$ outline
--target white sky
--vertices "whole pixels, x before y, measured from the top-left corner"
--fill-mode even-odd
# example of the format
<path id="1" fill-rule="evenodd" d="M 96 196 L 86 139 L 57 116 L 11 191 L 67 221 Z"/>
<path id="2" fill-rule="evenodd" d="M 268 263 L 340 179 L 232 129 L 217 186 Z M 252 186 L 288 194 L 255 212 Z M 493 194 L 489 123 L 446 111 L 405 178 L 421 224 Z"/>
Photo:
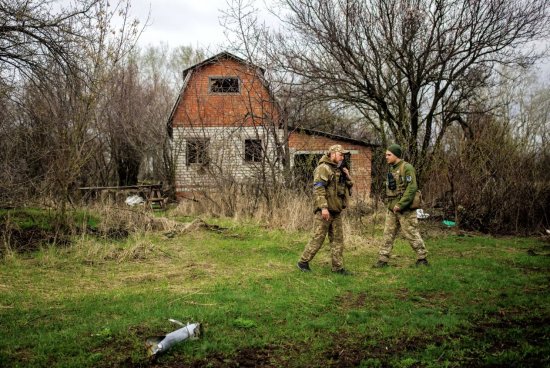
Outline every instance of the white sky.
<path id="1" fill-rule="evenodd" d="M 157 45 L 161 42 L 167 43 L 172 48 L 179 46 L 190 46 L 208 51 L 226 49 L 224 45 L 228 42 L 220 19 L 223 15 L 222 11 L 228 9 L 232 0 L 131 0 L 130 18 L 138 18 L 142 27 L 145 23 L 148 15 L 147 27 L 143 31 L 138 42 L 139 46 Z M 272 28 L 279 22 L 276 17 L 269 13 L 266 4 L 270 4 L 275 0 L 243 0 L 243 4 L 250 4 L 259 11 L 257 15 L 260 21 L 269 24 Z"/>
<path id="2" fill-rule="evenodd" d="M 163 41 L 173 47 L 181 45 L 206 48 L 221 44 L 225 41 L 224 30 L 220 24 L 219 18 L 222 14 L 220 10 L 227 7 L 226 0 L 132 0 L 131 14 L 140 20 L 142 26 L 150 12 L 148 24 L 141 36 L 139 42 L 140 46 L 156 45 Z"/>
<path id="3" fill-rule="evenodd" d="M 224 45 L 227 41 L 223 28 L 220 24 L 220 18 L 223 10 L 228 8 L 228 0 L 131 0 L 130 17 L 139 18 L 141 26 L 145 23 L 149 14 L 147 25 L 140 37 L 138 44 L 143 47 L 150 45 L 158 45 L 162 42 L 166 43 L 172 48 L 182 45 L 197 48 L 201 48 L 207 51 L 214 52 L 225 49 Z M 266 9 L 266 2 L 271 4 L 272 0 L 253 0 L 255 7 L 260 9 L 262 16 L 273 25 L 276 21 L 262 9 Z M 550 61 L 548 58 L 537 64 L 543 78 L 547 79 L 550 72 Z"/>

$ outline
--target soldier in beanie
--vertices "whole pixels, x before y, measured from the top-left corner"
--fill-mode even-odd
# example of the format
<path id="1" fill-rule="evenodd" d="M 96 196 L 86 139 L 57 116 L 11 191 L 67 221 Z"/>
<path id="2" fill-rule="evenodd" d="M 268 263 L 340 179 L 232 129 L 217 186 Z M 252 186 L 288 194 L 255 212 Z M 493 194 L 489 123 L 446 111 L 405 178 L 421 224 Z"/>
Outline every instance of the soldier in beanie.
<path id="1" fill-rule="evenodd" d="M 428 265 L 427 256 L 427 250 L 418 230 L 418 222 L 415 210 L 411 208 L 416 193 L 418 189 L 415 170 L 413 166 L 401 159 L 402 155 L 402 150 L 400 146 L 396 144 L 391 144 L 385 153 L 386 161 L 391 166 L 387 176 L 386 185 L 387 213 L 385 222 L 383 243 L 379 251 L 379 258 L 374 267 L 379 268 L 388 266 L 388 263 L 395 238 L 400 228 L 402 229 L 404 237 L 409 241 L 413 249 L 417 254 L 416 266 Z"/>
<path id="2" fill-rule="evenodd" d="M 353 182 L 348 169 L 342 166 L 345 151 L 341 145 L 334 145 L 329 148 L 328 153 L 321 158 L 314 172 L 314 184 L 315 200 L 314 211 L 315 231 L 313 237 L 305 248 L 298 263 L 298 268 L 302 271 L 306 272 L 310 271 L 309 263 L 319 251 L 328 233 L 331 248 L 332 264 L 332 271 L 344 275 L 350 274 L 343 268 L 343 232 L 341 212 L 346 206 Z"/>

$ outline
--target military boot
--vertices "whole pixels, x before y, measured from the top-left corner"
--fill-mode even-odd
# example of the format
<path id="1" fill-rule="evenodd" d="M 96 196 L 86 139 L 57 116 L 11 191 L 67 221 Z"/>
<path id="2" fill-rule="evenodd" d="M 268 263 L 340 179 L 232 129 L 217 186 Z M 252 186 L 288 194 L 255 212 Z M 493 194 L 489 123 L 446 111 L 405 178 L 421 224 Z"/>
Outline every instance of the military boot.
<path id="1" fill-rule="evenodd" d="M 343 268 L 336 271 L 333 271 L 334 273 L 339 274 L 346 276 L 350 276 L 353 275 L 351 272 L 346 270 L 346 269 Z"/>
<path id="2" fill-rule="evenodd" d="M 297 266 L 302 272 L 310 272 L 311 270 L 308 262 L 299 262 L 298 261 Z"/>
<path id="3" fill-rule="evenodd" d="M 427 260 L 428 259 L 419 259 L 417 260 L 415 265 L 418 267 L 419 266 L 429 266 L 429 264 Z"/>
<path id="4" fill-rule="evenodd" d="M 384 261 L 378 260 L 376 264 L 373 265 L 373 268 L 381 268 L 388 267 L 388 263 Z"/>

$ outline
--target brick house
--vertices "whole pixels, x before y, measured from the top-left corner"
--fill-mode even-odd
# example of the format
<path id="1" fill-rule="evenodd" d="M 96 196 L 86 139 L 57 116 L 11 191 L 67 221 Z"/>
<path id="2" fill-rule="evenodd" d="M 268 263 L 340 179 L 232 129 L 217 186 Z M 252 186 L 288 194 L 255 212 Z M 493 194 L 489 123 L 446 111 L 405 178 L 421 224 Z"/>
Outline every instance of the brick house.
<path id="1" fill-rule="evenodd" d="M 285 166 L 285 160 L 289 160 L 290 166 L 296 173 L 298 168 L 312 168 L 321 154 L 332 144 L 341 144 L 350 152 L 349 159 L 355 184 L 354 196 L 364 198 L 370 195 L 372 144 L 350 138 L 303 128 L 284 128 L 276 101 L 264 77 L 264 70 L 228 52 L 222 52 L 183 71 L 184 82 L 168 121 L 168 128 L 175 164 L 175 190 L 178 197 L 219 185 L 268 183 L 272 180 L 279 180 Z"/>

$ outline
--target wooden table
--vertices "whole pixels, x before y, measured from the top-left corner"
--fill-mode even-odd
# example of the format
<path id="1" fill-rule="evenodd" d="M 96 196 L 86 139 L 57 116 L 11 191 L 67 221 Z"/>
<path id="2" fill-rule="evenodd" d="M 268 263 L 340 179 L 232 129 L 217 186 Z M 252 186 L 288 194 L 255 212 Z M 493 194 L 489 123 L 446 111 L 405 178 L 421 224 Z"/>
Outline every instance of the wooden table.
<path id="1" fill-rule="evenodd" d="M 78 189 L 83 193 L 82 199 L 86 201 L 92 198 L 96 198 L 103 195 L 102 193 L 107 193 L 107 195 L 114 193 L 116 199 L 117 194 L 121 193 L 127 196 L 131 194 L 136 194 L 141 196 L 149 207 L 153 208 L 154 205 L 158 205 L 160 208 L 164 208 L 167 198 L 163 196 L 162 189 L 162 184 L 143 184 L 139 185 L 120 186 L 90 187 L 82 187 Z"/>

